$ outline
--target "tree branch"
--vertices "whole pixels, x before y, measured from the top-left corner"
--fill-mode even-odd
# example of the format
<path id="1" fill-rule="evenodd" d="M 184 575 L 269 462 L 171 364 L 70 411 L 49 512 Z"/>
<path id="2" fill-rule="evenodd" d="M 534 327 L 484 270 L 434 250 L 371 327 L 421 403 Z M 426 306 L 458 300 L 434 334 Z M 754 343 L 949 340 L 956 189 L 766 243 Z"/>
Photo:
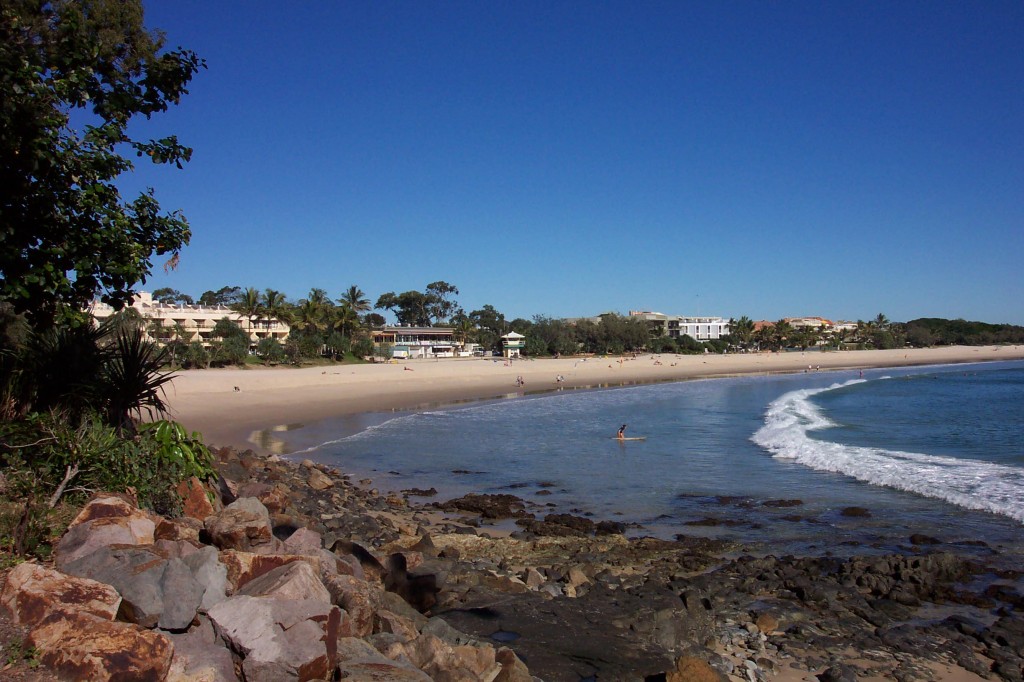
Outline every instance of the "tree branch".
<path id="1" fill-rule="evenodd" d="M 67 485 L 70 481 L 79 471 L 79 466 L 76 462 L 73 467 L 69 465 L 66 470 L 65 476 L 50 499 L 49 502 L 49 508 L 54 508 L 62 495 Z"/>

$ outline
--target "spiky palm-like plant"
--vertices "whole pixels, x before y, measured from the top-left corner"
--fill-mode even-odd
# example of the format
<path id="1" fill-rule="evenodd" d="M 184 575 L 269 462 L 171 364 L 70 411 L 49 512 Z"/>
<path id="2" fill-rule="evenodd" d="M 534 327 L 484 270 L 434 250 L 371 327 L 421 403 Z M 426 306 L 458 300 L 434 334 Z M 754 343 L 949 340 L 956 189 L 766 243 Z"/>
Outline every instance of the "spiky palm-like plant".
<path id="1" fill-rule="evenodd" d="M 148 416 L 163 416 L 167 411 L 163 396 L 163 386 L 172 378 L 172 374 L 159 371 L 166 361 L 166 351 L 145 339 L 140 329 L 118 330 L 104 365 L 102 388 L 106 418 L 111 425 L 121 428 L 131 428 L 134 418 L 142 418 L 144 410 Z"/>

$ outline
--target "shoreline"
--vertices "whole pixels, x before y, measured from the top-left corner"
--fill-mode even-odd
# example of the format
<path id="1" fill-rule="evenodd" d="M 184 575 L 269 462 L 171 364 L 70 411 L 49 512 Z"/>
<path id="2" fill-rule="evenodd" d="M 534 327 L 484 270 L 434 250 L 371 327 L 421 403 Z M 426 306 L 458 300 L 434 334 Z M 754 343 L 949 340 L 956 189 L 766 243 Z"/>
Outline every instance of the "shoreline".
<path id="1" fill-rule="evenodd" d="M 502 358 L 469 358 L 403 361 L 399 363 L 284 368 L 188 370 L 175 374 L 164 396 L 171 416 L 190 430 L 199 431 L 209 445 L 251 449 L 262 454 L 288 454 L 288 442 L 275 435 L 326 420 L 352 416 L 355 430 L 373 415 L 415 411 L 436 406 L 534 396 L 561 389 L 588 390 L 701 379 L 808 372 L 1024 360 L 1024 346 L 957 346 L 920 349 L 694 355 L 652 354 L 625 356 L 524 359 L 507 362 Z"/>

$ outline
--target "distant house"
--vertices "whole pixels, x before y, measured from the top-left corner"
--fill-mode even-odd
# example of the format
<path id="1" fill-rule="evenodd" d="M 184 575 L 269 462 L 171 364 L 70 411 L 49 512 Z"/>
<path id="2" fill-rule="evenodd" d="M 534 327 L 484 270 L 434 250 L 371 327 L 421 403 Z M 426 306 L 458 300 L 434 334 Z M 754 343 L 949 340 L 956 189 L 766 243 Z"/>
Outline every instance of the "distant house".
<path id="1" fill-rule="evenodd" d="M 387 326 L 373 333 L 373 341 L 378 347 L 389 346 L 391 350 L 391 357 L 402 359 L 413 358 L 444 357 L 455 357 L 457 346 L 454 340 L 454 329 L 449 327 L 421 327 Z"/>
<path id="2" fill-rule="evenodd" d="M 833 322 L 827 319 L 819 317 L 794 317 L 784 319 L 792 328 L 804 328 L 829 329 L 834 327 Z"/>
<path id="3" fill-rule="evenodd" d="M 144 330 L 149 339 L 158 343 L 165 343 L 176 338 L 187 343 L 198 341 L 208 348 L 213 340 L 213 330 L 219 320 L 227 318 L 249 334 L 250 345 L 254 345 L 264 338 L 272 338 L 280 342 L 287 339 L 290 329 L 288 323 L 272 318 L 266 318 L 250 320 L 227 307 L 177 304 L 167 304 L 154 300 L 149 292 L 138 292 L 131 307 L 148 323 Z M 109 318 L 117 312 L 109 305 L 95 300 L 87 310 L 99 323 Z"/>

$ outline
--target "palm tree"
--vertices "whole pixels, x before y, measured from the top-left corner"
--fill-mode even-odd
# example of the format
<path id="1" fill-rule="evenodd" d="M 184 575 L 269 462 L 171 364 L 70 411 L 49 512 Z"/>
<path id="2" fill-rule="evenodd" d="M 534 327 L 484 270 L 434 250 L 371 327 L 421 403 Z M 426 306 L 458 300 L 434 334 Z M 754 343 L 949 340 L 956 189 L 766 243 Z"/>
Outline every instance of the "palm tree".
<path id="1" fill-rule="evenodd" d="M 336 309 L 335 320 L 335 325 L 344 336 L 351 338 L 355 330 L 360 326 L 360 320 L 358 315 L 355 310 L 347 305 L 344 304 Z"/>
<path id="2" fill-rule="evenodd" d="M 773 326 L 769 324 L 765 324 L 754 332 L 753 338 L 757 344 L 759 349 L 764 348 L 771 350 L 775 349 L 773 330 Z"/>
<path id="3" fill-rule="evenodd" d="M 454 333 L 455 339 L 461 343 L 464 350 L 466 344 L 475 330 L 475 326 L 472 320 L 464 314 L 453 319 L 454 327 Z"/>
<path id="4" fill-rule="evenodd" d="M 356 285 L 351 285 L 341 296 L 339 302 L 348 307 L 358 315 L 370 311 L 372 307 L 364 292 Z"/>
<path id="5" fill-rule="evenodd" d="M 855 338 L 858 343 L 864 343 L 865 341 L 870 335 L 872 331 L 872 323 L 861 320 L 857 320 L 855 334 Z"/>
<path id="6" fill-rule="evenodd" d="M 259 291 L 253 287 L 248 287 L 238 302 L 231 305 L 230 309 L 239 314 L 247 318 L 249 323 L 248 336 L 251 343 L 253 320 L 258 318 L 262 315 L 263 309 L 262 300 Z"/>
<path id="7" fill-rule="evenodd" d="M 744 315 L 737 320 L 730 320 L 730 333 L 741 347 L 746 348 L 750 346 L 754 337 L 754 322 L 748 317 Z"/>
<path id="8" fill-rule="evenodd" d="M 290 308 L 283 293 L 269 288 L 265 290 L 263 311 L 266 316 L 266 324 L 269 328 L 270 320 L 287 321 L 290 319 Z"/>
<path id="9" fill-rule="evenodd" d="M 313 300 L 307 299 L 303 299 L 294 311 L 294 317 L 292 326 L 298 331 L 308 332 L 313 331 L 318 332 L 323 330 L 326 326 L 324 317 L 325 313 L 324 307 Z"/>
<path id="10" fill-rule="evenodd" d="M 316 305 L 317 307 L 324 308 L 331 305 L 326 290 L 319 288 L 312 288 L 306 300 Z"/>

